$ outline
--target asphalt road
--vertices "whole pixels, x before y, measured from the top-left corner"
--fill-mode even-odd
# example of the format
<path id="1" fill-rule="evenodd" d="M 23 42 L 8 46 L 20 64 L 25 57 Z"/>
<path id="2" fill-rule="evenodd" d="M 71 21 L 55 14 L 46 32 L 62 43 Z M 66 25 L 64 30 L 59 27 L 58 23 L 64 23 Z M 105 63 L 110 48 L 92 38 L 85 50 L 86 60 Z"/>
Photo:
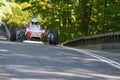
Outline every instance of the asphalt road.
<path id="1" fill-rule="evenodd" d="M 10 42 L 0 41 L 0 80 L 120 80 L 120 67 L 119 52 L 113 53 L 115 52 L 107 52 L 95 51 L 89 50 L 77 49 L 61 46 L 52 46 L 48 45 L 34 44 L 20 43 Z"/>

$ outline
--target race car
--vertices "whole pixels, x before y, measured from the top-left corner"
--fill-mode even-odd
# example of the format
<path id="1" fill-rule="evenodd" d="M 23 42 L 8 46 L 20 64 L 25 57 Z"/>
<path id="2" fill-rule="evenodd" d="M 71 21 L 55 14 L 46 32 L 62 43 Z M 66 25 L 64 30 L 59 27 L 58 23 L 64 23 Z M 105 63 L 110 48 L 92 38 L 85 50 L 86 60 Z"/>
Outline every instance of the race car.
<path id="1" fill-rule="evenodd" d="M 10 37 L 10 41 L 19 41 L 17 40 L 22 41 L 27 40 L 38 41 L 42 41 L 46 43 L 47 42 L 51 45 L 57 45 L 58 43 L 58 30 L 56 29 L 50 30 L 48 34 L 46 31 L 46 26 L 45 29 L 40 30 L 42 29 L 29 29 L 31 28 L 27 25 L 25 26 L 23 26 L 22 29 L 19 30 L 17 26 L 13 26 L 11 29 Z"/>

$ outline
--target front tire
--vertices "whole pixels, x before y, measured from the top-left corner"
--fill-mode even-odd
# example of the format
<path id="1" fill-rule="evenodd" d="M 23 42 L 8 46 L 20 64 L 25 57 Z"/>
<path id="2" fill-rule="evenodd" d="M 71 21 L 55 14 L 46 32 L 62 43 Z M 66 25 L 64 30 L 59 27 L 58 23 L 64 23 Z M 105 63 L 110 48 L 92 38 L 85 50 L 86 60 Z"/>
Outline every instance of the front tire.
<path id="1" fill-rule="evenodd" d="M 53 30 L 52 31 L 51 29 L 50 34 L 52 34 L 53 37 L 50 39 L 49 44 L 52 45 L 57 45 L 58 43 L 58 30 L 56 29 Z"/>
<path id="2" fill-rule="evenodd" d="M 11 28 L 10 41 L 16 41 L 17 35 L 16 37 L 17 33 L 17 27 L 15 26 Z"/>

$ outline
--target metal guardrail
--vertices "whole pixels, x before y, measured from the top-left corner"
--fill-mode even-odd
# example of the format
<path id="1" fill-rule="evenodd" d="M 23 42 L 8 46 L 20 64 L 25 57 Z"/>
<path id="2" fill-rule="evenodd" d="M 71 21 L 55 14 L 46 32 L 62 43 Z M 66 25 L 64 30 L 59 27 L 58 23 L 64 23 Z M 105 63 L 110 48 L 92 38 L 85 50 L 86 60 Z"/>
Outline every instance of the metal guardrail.
<path id="1" fill-rule="evenodd" d="M 3 21 L 1 21 L 0 28 L 0 39 L 5 40 L 9 40 L 10 38 L 10 34 L 7 24 Z"/>
<path id="2" fill-rule="evenodd" d="M 82 37 L 72 40 L 66 42 L 62 45 L 68 46 L 72 46 L 72 47 L 84 45 L 84 46 L 87 45 L 92 45 L 101 44 L 114 43 L 120 43 L 120 32 L 112 32 L 108 33 L 102 34 L 92 36 Z"/>

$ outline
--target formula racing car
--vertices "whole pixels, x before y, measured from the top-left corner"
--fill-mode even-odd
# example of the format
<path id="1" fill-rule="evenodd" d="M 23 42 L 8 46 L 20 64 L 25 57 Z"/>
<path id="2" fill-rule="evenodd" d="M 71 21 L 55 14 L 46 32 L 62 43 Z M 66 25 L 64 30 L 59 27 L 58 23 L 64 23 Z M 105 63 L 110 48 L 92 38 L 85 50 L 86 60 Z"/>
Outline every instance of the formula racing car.
<path id="1" fill-rule="evenodd" d="M 50 30 L 48 34 L 46 31 L 46 27 L 43 29 L 30 29 L 32 28 L 28 25 L 24 26 L 23 25 L 22 29 L 18 29 L 18 27 L 17 26 L 13 26 L 11 29 L 10 37 L 10 41 L 12 41 L 23 40 L 21 41 L 27 40 L 38 41 L 47 42 L 51 45 L 57 45 L 58 43 L 58 30 L 56 29 Z"/>

